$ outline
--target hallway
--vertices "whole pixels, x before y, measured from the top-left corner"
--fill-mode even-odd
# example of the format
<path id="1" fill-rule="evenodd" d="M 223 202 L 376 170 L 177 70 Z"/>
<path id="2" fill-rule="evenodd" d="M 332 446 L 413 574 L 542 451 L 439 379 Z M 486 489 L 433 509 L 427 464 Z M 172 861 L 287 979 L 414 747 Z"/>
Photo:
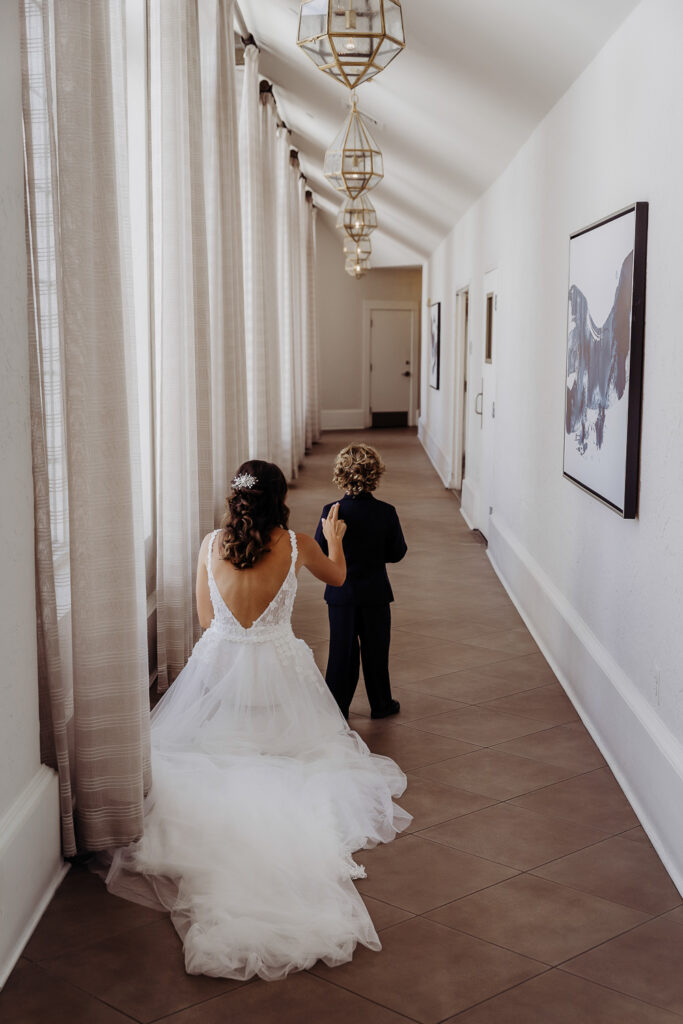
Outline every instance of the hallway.
<path id="1" fill-rule="evenodd" d="M 415 816 L 409 831 L 392 844 L 358 854 L 369 876 L 358 885 L 382 938 L 382 953 L 358 950 L 352 963 L 333 970 L 321 966 L 274 984 L 189 977 L 183 971 L 180 943 L 166 916 L 110 897 L 97 879 L 79 866 L 71 870 L 37 928 L 0 999 L 2 1024 L 123 1024 L 127 1021 L 184 1024 L 296 1024 L 304 1020 L 329 1024 L 397 1024 L 401 1021 L 470 1024 L 669 1024 L 683 1019 L 683 910 L 680 897 L 604 761 L 493 572 L 481 541 L 467 528 L 452 494 L 444 489 L 412 431 L 377 431 L 361 435 L 381 450 L 388 471 L 377 496 L 397 505 L 409 548 L 405 561 L 389 570 L 396 598 L 393 610 L 392 681 L 402 712 L 393 719 L 372 722 L 363 692 L 357 693 L 350 722 L 375 752 L 392 756 L 408 775 L 408 791 L 400 803 Z M 323 503 L 335 496 L 330 480 L 334 455 L 349 433 L 327 433 L 308 458 L 290 495 L 291 526 L 312 534 Z M 325 671 L 327 619 L 321 584 L 303 572 L 295 607 L 294 630 L 310 644 Z"/>

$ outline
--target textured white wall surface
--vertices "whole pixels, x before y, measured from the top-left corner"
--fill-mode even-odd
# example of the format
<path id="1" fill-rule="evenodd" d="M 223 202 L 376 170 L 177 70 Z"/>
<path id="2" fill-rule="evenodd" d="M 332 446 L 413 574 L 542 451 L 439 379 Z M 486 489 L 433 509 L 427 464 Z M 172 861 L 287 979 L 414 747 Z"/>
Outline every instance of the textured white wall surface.
<path id="1" fill-rule="evenodd" d="M 421 303 L 421 268 L 379 268 L 371 271 L 357 282 L 345 273 L 342 250 L 343 232 L 330 230 L 324 218 L 319 218 L 317 233 L 317 296 L 320 364 L 321 406 L 323 410 L 345 410 L 360 409 L 362 404 L 361 387 L 363 348 L 363 303 L 367 300 L 392 300 Z"/>
<path id="2" fill-rule="evenodd" d="M 483 310 L 482 279 L 485 272 L 498 267 L 499 291 L 493 515 L 489 537 L 491 553 L 551 658 L 580 698 L 596 737 L 609 734 L 616 690 L 674 769 L 683 799 L 683 468 L 683 432 L 681 312 L 683 252 L 683 133 L 679 130 L 683 72 L 679 51 L 683 33 L 683 4 L 678 0 L 643 0 L 528 140 L 507 169 L 432 256 L 425 273 L 423 296 L 443 301 L 442 391 L 423 388 L 421 434 L 435 464 L 452 459 L 452 405 L 460 399 L 455 392 L 454 295 L 461 286 L 471 288 L 471 332 L 468 479 L 463 495 L 465 510 L 476 525 L 483 523 L 476 503 L 481 470 L 481 431 L 471 405 L 482 373 Z M 626 522 L 562 476 L 569 234 L 638 200 L 650 202 L 639 516 Z M 636 728 L 628 743 L 612 736 L 612 763 L 643 808 L 659 794 L 638 792 L 635 766 L 641 752 Z M 589 681 L 592 669 L 578 670 L 572 638 L 579 637 L 581 650 L 591 650 L 590 665 L 605 671 L 607 682 Z M 558 614 L 553 621 L 546 609 L 550 594 Z M 572 625 L 566 636 L 559 622 Z"/>
<path id="3" fill-rule="evenodd" d="M 0 534 L 3 550 L 0 583 L 0 650 L 3 654 L 0 669 L 0 817 L 31 777 L 38 765 L 38 729 L 35 624 L 33 533 L 33 502 L 29 424 L 26 274 L 24 226 L 20 58 L 18 42 L 18 4 L 0 4 L 0 228 L 0 479 L 3 485 L 0 506 Z"/>

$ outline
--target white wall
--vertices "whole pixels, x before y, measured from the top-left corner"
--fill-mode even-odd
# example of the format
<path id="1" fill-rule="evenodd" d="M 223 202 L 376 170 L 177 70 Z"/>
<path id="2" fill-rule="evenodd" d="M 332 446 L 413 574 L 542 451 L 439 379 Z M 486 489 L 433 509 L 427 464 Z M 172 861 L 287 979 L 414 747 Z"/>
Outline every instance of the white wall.
<path id="1" fill-rule="evenodd" d="M 413 302 L 419 307 L 422 294 L 422 268 L 375 268 L 358 281 L 345 273 L 342 249 L 343 241 L 342 233 L 330 229 L 323 218 L 319 218 L 317 229 L 317 300 L 320 361 L 320 390 L 323 429 L 363 428 L 367 411 L 363 409 L 362 388 L 363 360 L 363 303 L 368 300 L 391 300 Z"/>
<path id="2" fill-rule="evenodd" d="M 471 286 L 471 378 L 481 377 L 483 322 L 482 275 L 498 267 L 499 291 L 493 514 L 489 531 L 489 555 L 610 762 L 679 887 L 683 888 L 683 443 L 683 338 L 681 327 L 683 256 L 683 134 L 681 129 L 683 6 L 679 0 L 643 0 L 531 137 L 506 170 L 433 255 L 425 272 L 424 297 L 443 301 L 443 389 L 437 393 L 423 386 L 421 437 L 441 473 L 453 457 L 452 406 L 456 402 L 453 303 L 456 288 Z M 562 478 L 562 454 L 569 234 L 574 231 L 639 199 L 650 202 L 639 518 L 627 522 Z M 481 524 L 478 496 L 482 435 L 472 407 L 476 387 L 470 390 L 468 472 L 462 500 L 469 519 Z"/>
<path id="3" fill-rule="evenodd" d="M 28 396 L 28 359 L 21 116 L 21 93 L 18 3 L 0 4 L 0 251 L 0 479 L 2 483 L 0 523 L 3 551 L 0 579 L 0 923 L 0 982 L 1 986 L 60 876 L 61 866 L 56 777 L 52 771 L 40 765 L 35 625 L 33 526 L 33 503 Z"/>

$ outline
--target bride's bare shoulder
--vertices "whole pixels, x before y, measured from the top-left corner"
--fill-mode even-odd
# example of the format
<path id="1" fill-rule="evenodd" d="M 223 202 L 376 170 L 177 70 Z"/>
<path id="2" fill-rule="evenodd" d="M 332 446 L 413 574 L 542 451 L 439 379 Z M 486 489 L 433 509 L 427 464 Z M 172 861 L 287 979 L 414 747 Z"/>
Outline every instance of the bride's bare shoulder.
<path id="1" fill-rule="evenodd" d="M 204 536 L 201 543 L 199 551 L 199 559 L 205 559 L 208 552 L 209 547 L 211 540 L 214 535 L 214 530 Z"/>

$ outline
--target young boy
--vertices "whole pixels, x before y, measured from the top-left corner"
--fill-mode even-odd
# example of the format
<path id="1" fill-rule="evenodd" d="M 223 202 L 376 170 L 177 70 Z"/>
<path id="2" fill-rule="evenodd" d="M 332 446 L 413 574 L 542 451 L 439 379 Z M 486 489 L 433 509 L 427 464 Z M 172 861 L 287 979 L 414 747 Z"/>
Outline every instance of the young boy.
<path id="1" fill-rule="evenodd" d="M 383 718 L 400 712 L 399 701 L 392 699 L 388 663 L 391 624 L 390 603 L 394 600 L 385 564 L 401 561 L 407 549 L 395 507 L 372 496 L 385 467 L 377 451 L 367 444 L 359 443 L 346 446 L 336 457 L 333 481 L 345 493 L 340 503 L 339 518 L 347 524 L 343 545 L 347 569 L 346 580 L 341 587 L 327 586 L 325 592 L 330 624 L 330 642 L 326 681 L 346 719 L 357 684 L 361 659 L 372 718 Z M 316 540 L 327 555 L 327 545 L 323 535 L 321 519 L 316 532 Z M 333 502 L 323 508 L 322 518 L 326 516 Z"/>

